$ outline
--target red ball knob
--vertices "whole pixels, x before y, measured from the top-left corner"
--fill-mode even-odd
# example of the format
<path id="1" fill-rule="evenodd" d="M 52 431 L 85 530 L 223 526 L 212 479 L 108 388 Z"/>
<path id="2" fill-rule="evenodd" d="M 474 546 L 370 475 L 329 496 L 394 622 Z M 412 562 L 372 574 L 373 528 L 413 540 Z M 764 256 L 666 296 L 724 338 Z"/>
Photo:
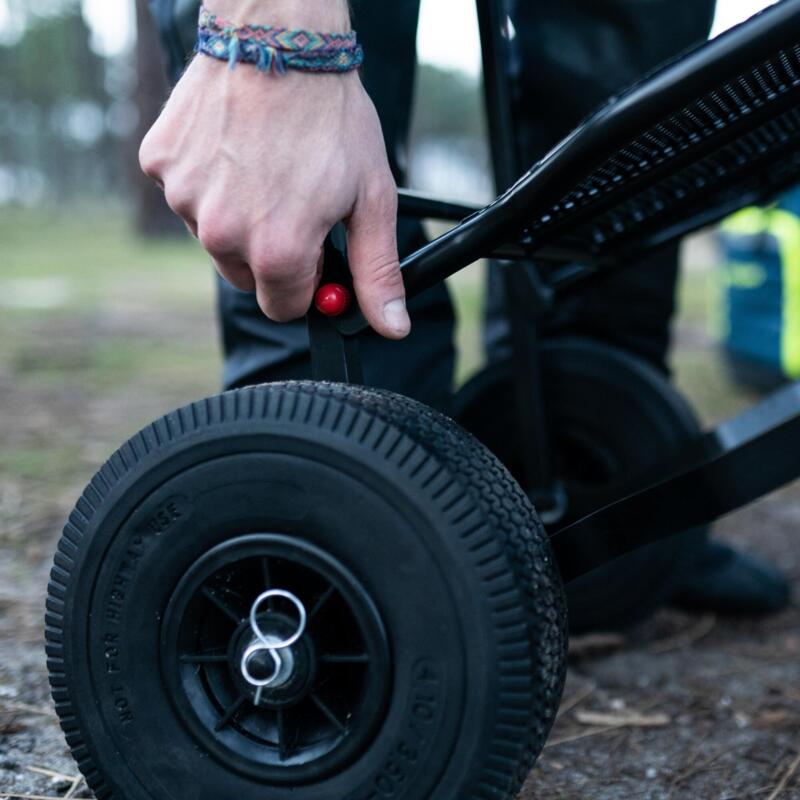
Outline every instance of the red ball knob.
<path id="1" fill-rule="evenodd" d="M 351 300 L 351 296 L 349 290 L 344 286 L 340 284 L 327 284 L 320 287 L 316 293 L 315 298 L 315 306 L 324 316 L 333 317 L 339 316 L 347 311 L 350 306 Z"/>

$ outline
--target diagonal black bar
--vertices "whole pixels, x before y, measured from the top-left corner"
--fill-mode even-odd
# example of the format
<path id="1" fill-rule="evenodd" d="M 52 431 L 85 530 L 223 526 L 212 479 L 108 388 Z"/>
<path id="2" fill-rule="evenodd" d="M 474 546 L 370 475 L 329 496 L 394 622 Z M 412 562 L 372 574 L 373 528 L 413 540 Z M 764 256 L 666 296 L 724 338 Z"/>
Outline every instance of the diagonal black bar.
<path id="1" fill-rule="evenodd" d="M 430 195 L 406 189 L 399 189 L 398 194 L 398 214 L 402 217 L 458 222 L 480 211 L 480 207 L 440 199 Z"/>
<path id="2" fill-rule="evenodd" d="M 638 548 L 698 526 L 707 524 L 768 494 L 800 476 L 800 382 L 774 394 L 758 405 L 719 427 L 713 434 L 715 454 L 691 468 L 678 475 L 610 505 L 555 533 L 551 539 L 566 583 Z M 597 542 L 606 544 L 600 556 Z M 592 547 L 585 545 L 591 539 Z"/>

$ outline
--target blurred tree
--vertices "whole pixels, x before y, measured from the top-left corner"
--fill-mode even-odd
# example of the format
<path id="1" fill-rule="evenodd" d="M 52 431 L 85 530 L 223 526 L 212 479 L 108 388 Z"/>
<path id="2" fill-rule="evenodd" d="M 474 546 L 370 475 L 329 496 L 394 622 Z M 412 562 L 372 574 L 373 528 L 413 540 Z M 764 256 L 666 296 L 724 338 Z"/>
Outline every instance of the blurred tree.
<path id="1" fill-rule="evenodd" d="M 157 117 L 168 93 L 168 88 L 161 56 L 161 48 L 156 29 L 148 9 L 147 0 L 136 0 L 137 45 L 136 54 L 137 87 L 135 97 L 139 120 L 134 143 L 136 148 Z M 135 222 L 138 234 L 151 237 L 176 234 L 185 230 L 177 216 L 173 214 L 165 202 L 163 193 L 135 167 L 132 182 L 135 204 Z M 135 165 L 138 159 L 132 159 Z"/>
<path id="2" fill-rule="evenodd" d="M 24 26 L 19 40 L 0 47 L 0 163 L 7 170 L 14 170 L 20 174 L 37 175 L 48 193 L 59 200 L 90 191 L 108 191 L 115 179 L 113 164 L 117 147 L 106 126 L 105 116 L 111 101 L 105 86 L 105 61 L 90 48 L 90 33 L 76 0 L 50 4 L 51 13 L 45 16 L 27 15 L 21 18 Z"/>
<path id="3" fill-rule="evenodd" d="M 479 82 L 464 72 L 436 67 L 430 64 L 421 64 L 417 81 L 418 99 L 414 123 L 415 135 L 422 139 L 451 139 L 455 138 L 478 141 L 484 137 L 484 116 L 482 92 Z"/>
<path id="4" fill-rule="evenodd" d="M 413 125 L 409 179 L 414 188 L 447 196 L 480 202 L 489 198 L 492 192 L 482 89 L 479 80 L 461 71 L 444 69 L 424 63 L 419 69 Z"/>
<path id="5" fill-rule="evenodd" d="M 31 17 L 21 39 L 10 46 L 0 48 L 0 95 L 12 101 L 29 100 L 41 106 L 52 106 L 65 97 L 91 98 L 101 102 L 107 101 L 103 77 L 103 61 L 89 46 L 90 33 L 76 2 L 67 2 L 59 13 L 47 16 Z"/>

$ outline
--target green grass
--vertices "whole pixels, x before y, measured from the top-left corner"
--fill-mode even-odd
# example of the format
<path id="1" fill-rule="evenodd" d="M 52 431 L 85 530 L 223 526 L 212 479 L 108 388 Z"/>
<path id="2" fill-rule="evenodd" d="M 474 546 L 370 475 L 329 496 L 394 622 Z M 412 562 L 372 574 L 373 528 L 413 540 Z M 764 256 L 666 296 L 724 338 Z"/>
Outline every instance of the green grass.
<path id="1" fill-rule="evenodd" d="M 0 450 L 0 475 L 5 474 L 12 475 L 19 478 L 41 481 L 56 479 L 70 472 L 75 467 L 75 452 L 72 446 L 53 446 L 47 442 L 42 445 L 38 447 L 25 446 L 13 447 L 5 447 Z"/>
<path id="2" fill-rule="evenodd" d="M 139 392 L 162 393 L 165 402 L 182 401 L 217 387 L 219 371 L 219 357 L 213 301 L 213 272 L 204 253 L 190 237 L 151 242 L 135 238 L 119 210 L 78 215 L 2 208 L 0 212 L 0 239 L 3 243 L 3 257 L 0 263 L 0 376 L 6 375 L 34 396 L 80 390 L 90 397 Z M 680 327 L 700 342 L 680 347 L 673 356 L 677 384 L 691 397 L 705 419 L 715 419 L 738 410 L 751 399 L 731 387 L 720 360 L 708 338 L 710 310 L 715 291 L 707 264 L 685 270 L 680 287 Z M 457 312 L 458 385 L 470 377 L 484 362 L 481 328 L 485 275 L 484 265 L 475 265 L 449 281 Z M 0 473 L 33 474 L 40 465 L 38 451 L 24 443 L 12 446 L 6 440 L 0 465 Z M 23 302 L 49 293 L 51 303 Z"/>
<path id="3" fill-rule="evenodd" d="M 199 245 L 189 236 L 150 241 L 135 237 L 118 209 L 103 215 L 99 210 L 78 217 L 52 212 L 0 208 L 0 239 L 3 243 L 3 257 L 0 269 L 0 364 L 32 381 L 56 379 L 78 373 L 98 386 L 153 370 L 164 371 L 176 365 L 207 367 L 216 336 L 213 303 L 213 269 Z M 189 315 L 206 318 L 207 326 L 203 336 L 169 335 L 173 320 Z M 117 334 L 113 329 L 123 319 L 125 332 Z"/>
<path id="4" fill-rule="evenodd" d="M 156 383 L 159 376 L 169 381 L 178 377 L 216 370 L 216 355 L 208 341 L 169 340 L 155 341 L 126 337 L 107 337 L 88 342 L 80 350 L 60 352 L 52 348 L 25 350 L 23 345 L 18 345 L 12 367 L 18 379 L 23 380 L 32 388 L 57 388 L 70 381 L 79 380 L 84 387 L 99 390 L 115 388 L 139 381 L 143 375 Z"/>
<path id="5" fill-rule="evenodd" d="M 107 298 L 135 299 L 143 303 L 165 300 L 182 305 L 191 304 L 210 296 L 213 272 L 208 260 L 197 243 L 188 236 L 154 242 L 141 240 L 134 236 L 120 211 L 116 209 L 106 212 L 99 209 L 90 214 L 71 216 L 56 212 L 32 211 L 2 207 L 0 211 L 0 239 L 3 243 L 3 257 L 0 269 L 0 295 L 22 295 L 19 308 L 0 297 L 0 305 L 5 312 L 26 314 L 25 297 L 36 294 L 37 281 L 45 293 L 57 285 L 64 290 L 65 300 L 53 306 L 80 309 Z"/>
<path id="6" fill-rule="evenodd" d="M 0 380 L 7 389 L 0 399 L 0 478 L 45 485 L 67 484 L 153 416 L 218 388 L 219 356 L 213 298 L 213 270 L 206 255 L 189 236 L 152 242 L 134 237 L 118 210 L 73 215 L 0 208 L 0 238 L 4 251 L 0 266 Z"/>
<path id="7" fill-rule="evenodd" d="M 485 287 L 485 265 L 475 264 L 449 281 L 449 287 L 455 308 L 457 323 L 455 340 L 457 352 L 456 385 L 460 386 L 470 378 L 485 362 L 485 355 L 482 337 L 482 316 L 484 311 L 483 298 Z"/>

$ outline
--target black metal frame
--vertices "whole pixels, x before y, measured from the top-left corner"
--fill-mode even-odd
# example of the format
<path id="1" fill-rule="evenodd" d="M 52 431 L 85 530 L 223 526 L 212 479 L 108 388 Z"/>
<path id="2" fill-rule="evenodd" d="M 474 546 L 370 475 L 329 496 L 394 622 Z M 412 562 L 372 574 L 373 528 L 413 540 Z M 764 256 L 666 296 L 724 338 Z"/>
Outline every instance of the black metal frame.
<path id="1" fill-rule="evenodd" d="M 508 78 L 508 18 L 501 0 L 476 0 L 483 48 L 486 101 L 495 175 L 500 197 L 483 210 L 401 190 L 400 214 L 459 222 L 453 229 L 405 259 L 402 265 L 408 297 L 413 297 L 482 258 L 519 262 L 505 271 L 515 370 L 520 377 L 516 399 L 526 483 L 544 488 L 536 503 L 553 528 L 553 539 L 566 581 L 601 565 L 575 556 L 604 549 L 583 546 L 584 537 L 604 537 L 608 559 L 729 513 L 800 476 L 800 384 L 788 388 L 700 439 L 651 475 L 651 487 L 609 506 L 562 530 L 558 530 L 560 488 L 554 482 L 541 375 L 538 325 L 562 292 L 714 221 L 743 206 L 768 198 L 800 179 L 800 0 L 786 0 L 733 31 L 673 62 L 604 107 L 522 177 L 516 151 Z M 368 326 L 357 308 L 332 321 L 312 313 L 310 328 L 316 379 L 357 381 L 358 363 L 352 342 Z M 340 260 L 333 277 L 343 275 Z"/>

